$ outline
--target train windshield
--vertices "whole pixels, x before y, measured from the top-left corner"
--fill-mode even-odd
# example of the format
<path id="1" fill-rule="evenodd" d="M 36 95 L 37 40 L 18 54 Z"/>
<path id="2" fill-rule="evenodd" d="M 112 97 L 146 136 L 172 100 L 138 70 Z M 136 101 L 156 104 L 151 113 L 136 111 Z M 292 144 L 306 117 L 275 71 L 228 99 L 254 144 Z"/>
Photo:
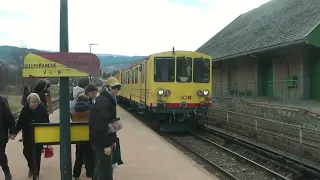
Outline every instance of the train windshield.
<path id="1" fill-rule="evenodd" d="M 198 58 L 194 58 L 194 65 L 193 70 L 194 68 L 193 81 L 196 83 L 209 83 L 210 81 L 210 60 L 208 59 Z"/>
<path id="2" fill-rule="evenodd" d="M 155 57 L 154 60 L 154 81 L 157 82 L 174 82 L 175 78 L 175 59 L 172 57 Z"/>
<path id="3" fill-rule="evenodd" d="M 188 57 L 178 57 L 176 60 L 176 81 L 179 82 L 191 82 L 192 80 L 192 58 Z"/>

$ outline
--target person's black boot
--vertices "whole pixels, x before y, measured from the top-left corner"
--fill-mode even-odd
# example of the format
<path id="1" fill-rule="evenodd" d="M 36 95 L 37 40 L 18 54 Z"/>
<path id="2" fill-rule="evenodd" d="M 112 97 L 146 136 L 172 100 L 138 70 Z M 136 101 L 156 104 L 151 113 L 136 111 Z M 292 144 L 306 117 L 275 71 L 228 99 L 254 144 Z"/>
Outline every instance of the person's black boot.
<path id="1" fill-rule="evenodd" d="M 5 180 L 12 180 L 12 176 L 9 172 L 8 174 L 5 174 Z"/>

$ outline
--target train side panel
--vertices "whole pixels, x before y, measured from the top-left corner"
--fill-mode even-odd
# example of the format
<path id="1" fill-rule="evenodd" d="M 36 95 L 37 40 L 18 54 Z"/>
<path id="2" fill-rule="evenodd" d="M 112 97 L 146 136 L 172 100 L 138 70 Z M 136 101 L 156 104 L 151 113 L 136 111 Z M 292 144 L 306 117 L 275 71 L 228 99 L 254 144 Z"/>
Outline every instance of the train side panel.
<path id="1" fill-rule="evenodd" d="M 121 85 L 122 83 L 122 76 L 121 78 L 122 73 L 120 72 L 118 72 L 114 77 L 118 80 Z M 118 93 L 119 96 L 121 96 L 121 89 Z"/>

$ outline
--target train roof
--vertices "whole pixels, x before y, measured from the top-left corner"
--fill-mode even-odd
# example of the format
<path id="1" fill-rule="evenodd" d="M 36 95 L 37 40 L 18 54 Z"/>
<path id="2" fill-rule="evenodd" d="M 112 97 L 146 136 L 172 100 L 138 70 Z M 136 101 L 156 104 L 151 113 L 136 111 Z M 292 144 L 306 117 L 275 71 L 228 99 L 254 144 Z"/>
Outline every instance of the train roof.
<path id="1" fill-rule="evenodd" d="M 162 51 L 164 52 L 160 52 L 152 54 L 142 59 L 137 62 L 134 63 L 127 68 L 120 70 L 122 73 L 122 71 L 126 71 L 131 69 L 136 66 L 142 63 L 143 62 L 145 62 L 149 60 L 150 56 L 154 56 L 162 54 L 168 54 L 173 52 L 173 51 Z M 176 51 L 174 51 L 176 53 L 182 52 L 193 53 L 201 55 L 210 56 L 203 53 L 194 51 L 178 50 Z"/>

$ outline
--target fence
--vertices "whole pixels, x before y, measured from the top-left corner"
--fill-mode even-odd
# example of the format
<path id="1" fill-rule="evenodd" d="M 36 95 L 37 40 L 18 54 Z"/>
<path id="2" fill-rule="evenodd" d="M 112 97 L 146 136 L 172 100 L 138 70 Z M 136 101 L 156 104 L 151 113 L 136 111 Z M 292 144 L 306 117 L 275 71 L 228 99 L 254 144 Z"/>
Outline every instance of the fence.
<path id="1" fill-rule="evenodd" d="M 301 157 L 304 157 L 308 159 L 320 161 L 320 131 L 316 128 L 311 128 L 280 122 L 274 120 L 257 117 L 225 110 L 213 108 L 208 114 L 207 119 L 207 124 L 221 127 L 226 130 L 227 133 L 236 132 L 242 135 L 252 138 L 257 142 L 259 141 L 277 148 L 278 149 L 297 154 Z"/>
<path id="2" fill-rule="evenodd" d="M 298 81 L 296 80 L 277 80 L 273 81 L 269 81 L 268 86 L 268 93 L 269 105 L 271 102 L 272 98 L 276 97 L 280 97 L 280 102 L 282 106 L 283 104 L 285 99 L 293 99 L 294 103 L 294 107 L 296 107 L 297 102 L 297 98 L 299 98 L 300 97 L 298 89 Z"/>
<path id="3" fill-rule="evenodd" d="M 216 96 L 228 96 L 229 94 L 228 86 L 228 82 L 216 82 L 218 83 L 214 83 L 214 90 L 213 95 Z"/>
<path id="4" fill-rule="evenodd" d="M 254 97 L 254 101 L 256 101 L 257 93 L 257 86 L 256 81 L 239 81 L 238 83 L 237 81 L 236 89 L 233 89 L 229 88 L 229 82 L 220 82 L 214 83 L 214 96 L 236 96 L 238 97 L 243 96 L 248 97 L 246 96 L 253 97 Z"/>

